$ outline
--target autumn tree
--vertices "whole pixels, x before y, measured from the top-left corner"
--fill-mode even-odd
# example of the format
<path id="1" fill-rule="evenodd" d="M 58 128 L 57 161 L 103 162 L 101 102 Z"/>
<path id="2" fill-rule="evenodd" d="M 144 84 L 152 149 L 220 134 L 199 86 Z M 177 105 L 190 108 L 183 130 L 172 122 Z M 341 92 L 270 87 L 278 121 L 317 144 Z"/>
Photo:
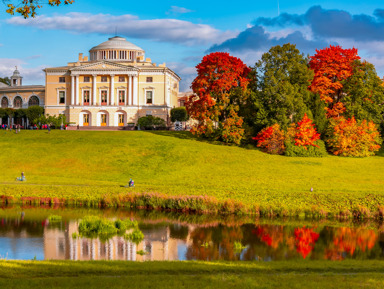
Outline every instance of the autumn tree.
<path id="1" fill-rule="evenodd" d="M 241 60 L 226 53 L 222 52 L 216 52 L 205 56 L 200 64 L 196 66 L 198 75 L 194 80 L 192 84 L 193 95 L 189 97 L 186 106 L 189 115 L 199 123 L 190 130 L 199 136 L 210 137 L 226 142 L 239 144 L 244 134 L 243 123 L 243 119 L 238 115 L 239 105 L 246 97 L 246 90 L 249 81 L 247 77 L 250 70 Z"/>
<path id="2" fill-rule="evenodd" d="M 287 43 L 282 46 L 278 45 L 271 48 L 268 52 L 263 54 L 261 60 L 256 63 L 252 70 L 250 88 L 253 92 L 250 96 L 247 102 L 247 107 L 242 107 L 240 115 L 244 116 L 246 123 L 254 129 L 254 134 L 263 128 L 278 123 L 282 129 L 287 129 L 291 123 L 299 121 L 305 113 L 311 116 L 309 105 L 312 101 L 312 93 L 307 89 L 313 78 L 313 71 L 308 68 L 308 59 L 297 49 L 295 45 Z"/>
<path id="3" fill-rule="evenodd" d="M 316 143 L 316 141 L 320 139 L 320 135 L 317 131 L 311 119 L 310 120 L 306 114 L 304 114 L 304 116 L 297 124 L 294 129 L 294 137 L 293 135 L 294 141 L 296 146 L 301 146 L 305 148 L 306 149 L 310 146 L 319 147 Z"/>
<path id="4" fill-rule="evenodd" d="M 8 9 L 7 8 L 6 12 L 12 15 L 17 14 L 23 16 L 24 18 L 35 17 L 37 14 L 36 10 L 42 8 L 43 3 L 44 4 L 48 4 L 50 6 L 59 6 L 63 4 L 66 5 L 71 4 L 75 1 L 73 0 L 48 0 L 44 1 L 40 0 L 2 0 L 2 2 L 6 5 Z"/>
<path id="5" fill-rule="evenodd" d="M 343 103 L 345 96 L 344 86 L 346 81 L 353 75 L 355 62 L 361 58 L 357 55 L 358 50 L 354 48 L 350 49 L 344 49 L 339 46 L 332 46 L 320 50 L 316 50 L 316 54 L 310 57 L 309 65 L 314 73 L 314 77 L 310 87 L 311 91 L 318 94 L 325 103 L 326 105 L 326 111 L 328 118 L 338 117 L 344 113 L 345 109 L 345 104 Z"/>
<path id="6" fill-rule="evenodd" d="M 379 150 L 382 142 L 380 135 L 375 124 L 371 121 L 364 120 L 359 122 L 353 117 L 349 119 L 345 119 L 344 117 L 340 117 L 340 118 L 332 120 L 328 133 L 327 143 L 331 151 L 334 155 L 360 157 L 365 157 L 376 154 L 374 153 Z"/>
<path id="7" fill-rule="evenodd" d="M 254 141 L 257 141 L 257 147 L 259 147 L 265 152 L 272 154 L 283 154 L 285 150 L 285 134 L 283 130 L 281 130 L 279 124 L 275 124 L 271 126 L 266 128 L 265 128 L 258 133 L 256 137 L 253 138 Z"/>

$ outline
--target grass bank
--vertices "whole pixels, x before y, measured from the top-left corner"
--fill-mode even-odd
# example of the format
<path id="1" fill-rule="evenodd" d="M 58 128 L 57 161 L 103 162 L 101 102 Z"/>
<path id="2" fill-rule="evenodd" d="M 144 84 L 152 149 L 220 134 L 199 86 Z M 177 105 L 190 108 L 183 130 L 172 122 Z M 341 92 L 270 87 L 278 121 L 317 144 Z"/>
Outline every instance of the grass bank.
<path id="1" fill-rule="evenodd" d="M 110 261 L 76 262 L 72 261 L 0 261 L 0 287 L 5 288 L 34 288 L 40 286 L 47 288 L 198 288 L 384 288 L 384 261 L 366 261 L 350 260 L 341 262 L 317 261 L 248 262 L 143 262 L 145 263 Z"/>
<path id="2" fill-rule="evenodd" d="M 381 155 L 368 158 L 345 158 L 330 156 L 323 158 L 296 158 L 268 155 L 256 150 L 199 141 L 186 132 L 121 132 L 53 131 L 49 134 L 44 131 L 23 131 L 19 134 L 0 131 L 0 144 L 2 152 L 0 156 L 0 192 L 3 202 L 15 202 L 93 206 L 124 206 L 226 213 L 249 213 L 286 216 L 305 215 L 309 216 L 380 217 L 384 214 L 384 175 L 383 171 L 384 159 Z M 15 178 L 20 175 L 22 170 L 26 173 L 27 183 L 16 182 Z M 135 180 L 136 188 L 124 188 L 130 178 Z"/>

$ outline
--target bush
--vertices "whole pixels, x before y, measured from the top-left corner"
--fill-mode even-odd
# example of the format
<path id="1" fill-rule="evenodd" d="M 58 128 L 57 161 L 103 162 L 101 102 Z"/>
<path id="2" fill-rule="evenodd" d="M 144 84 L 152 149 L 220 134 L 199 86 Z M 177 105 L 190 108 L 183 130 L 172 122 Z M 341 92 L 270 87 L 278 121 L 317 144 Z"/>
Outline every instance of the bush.
<path id="1" fill-rule="evenodd" d="M 252 139 L 256 141 L 257 141 L 257 147 L 259 147 L 265 152 L 272 154 L 283 154 L 285 150 L 285 135 L 283 130 L 281 130 L 279 124 L 274 124 L 274 125 L 263 129 L 263 130 L 259 132 L 257 136 Z"/>
<path id="2" fill-rule="evenodd" d="M 374 153 L 380 149 L 382 141 L 376 126 L 372 121 L 368 122 L 365 120 L 357 122 L 354 117 L 350 119 L 341 118 L 337 119 L 333 119 L 329 125 L 327 143 L 331 152 L 335 155 L 358 157 L 365 157 L 376 154 Z"/>
<path id="3" fill-rule="evenodd" d="M 176 107 L 178 108 L 173 108 L 170 113 L 171 115 L 171 120 L 172 122 L 181 121 L 187 121 L 189 118 L 187 111 L 185 107 Z"/>
<path id="4" fill-rule="evenodd" d="M 28 108 L 25 113 L 31 124 L 37 124 L 37 119 L 44 114 L 44 108 L 43 108 L 39 106 L 32 106 Z"/>
<path id="5" fill-rule="evenodd" d="M 313 144 L 315 144 L 319 147 L 313 146 L 306 147 L 302 146 L 297 146 L 293 143 L 289 141 L 287 141 L 285 145 L 286 147 L 284 155 L 291 157 L 322 157 L 327 156 L 327 152 L 326 149 L 325 144 L 322 140 L 318 140 Z"/>
<path id="6" fill-rule="evenodd" d="M 137 125 L 141 127 L 141 128 L 148 129 L 164 128 L 166 127 L 166 123 L 164 119 L 158 117 L 150 116 L 145 116 L 147 117 L 142 117 L 138 119 Z"/>

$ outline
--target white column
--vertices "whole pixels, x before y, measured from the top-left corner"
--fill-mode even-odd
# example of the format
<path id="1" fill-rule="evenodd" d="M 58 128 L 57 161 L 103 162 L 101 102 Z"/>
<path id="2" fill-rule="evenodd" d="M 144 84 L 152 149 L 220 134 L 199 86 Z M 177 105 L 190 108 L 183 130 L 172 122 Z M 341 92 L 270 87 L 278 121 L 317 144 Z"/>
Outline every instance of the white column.
<path id="1" fill-rule="evenodd" d="M 138 78 L 137 76 L 133 76 L 133 105 L 138 105 Z"/>
<path id="2" fill-rule="evenodd" d="M 127 92 L 128 105 L 131 106 L 132 104 L 132 78 L 129 74 L 128 76 L 128 94 Z"/>
<path id="3" fill-rule="evenodd" d="M 79 103 L 79 77 L 80 76 L 76 75 L 76 93 L 75 91 L 76 99 L 76 105 L 80 104 Z"/>
<path id="4" fill-rule="evenodd" d="M 74 104 L 75 100 L 75 76 L 72 76 L 71 79 L 71 105 L 74 105 L 75 103 Z"/>
<path id="5" fill-rule="evenodd" d="M 111 89 L 110 95 L 111 97 L 111 103 L 109 104 L 114 105 L 115 101 L 114 100 L 114 75 L 110 75 L 111 79 L 111 87 L 110 85 Z"/>
<path id="6" fill-rule="evenodd" d="M 97 76 L 96 75 L 92 75 L 93 77 L 93 90 L 92 88 L 93 96 L 93 101 L 92 105 L 96 105 L 97 100 L 96 99 L 97 92 L 96 85 Z"/>

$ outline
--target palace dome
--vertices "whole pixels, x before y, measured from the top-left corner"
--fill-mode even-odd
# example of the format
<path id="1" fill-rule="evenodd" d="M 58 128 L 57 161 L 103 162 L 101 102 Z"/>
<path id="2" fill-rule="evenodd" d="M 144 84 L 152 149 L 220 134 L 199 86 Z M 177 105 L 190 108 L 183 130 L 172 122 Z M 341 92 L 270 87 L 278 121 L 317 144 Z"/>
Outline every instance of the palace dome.
<path id="1" fill-rule="evenodd" d="M 128 41 L 124 38 L 119 36 L 115 36 L 110 38 L 106 41 L 94 47 L 89 50 L 90 54 L 90 60 L 99 60 L 103 59 L 112 60 L 129 60 L 133 61 L 137 58 L 135 57 L 144 56 L 145 51 L 143 49 Z"/>
<path id="2" fill-rule="evenodd" d="M 125 38 L 119 36 L 115 36 L 110 38 L 106 41 L 92 48 L 90 51 L 96 50 L 107 49 L 117 49 L 132 50 L 136 50 L 143 51 L 143 49 L 126 40 Z"/>

